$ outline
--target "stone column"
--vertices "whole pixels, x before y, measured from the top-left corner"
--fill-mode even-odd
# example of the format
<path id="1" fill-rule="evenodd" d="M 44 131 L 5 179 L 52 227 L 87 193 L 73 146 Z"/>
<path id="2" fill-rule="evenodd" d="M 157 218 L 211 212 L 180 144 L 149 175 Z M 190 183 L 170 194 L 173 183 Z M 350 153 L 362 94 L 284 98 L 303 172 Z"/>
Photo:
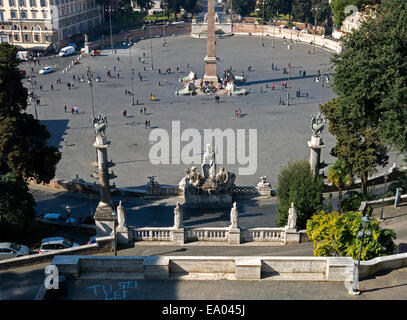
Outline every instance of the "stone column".
<path id="1" fill-rule="evenodd" d="M 218 82 L 216 66 L 215 39 L 215 0 L 208 0 L 208 4 L 207 27 L 207 49 L 206 56 L 204 60 L 205 62 L 205 74 L 203 78 L 204 81 L 213 81 L 216 85 Z"/>
<path id="2" fill-rule="evenodd" d="M 104 136 L 97 135 L 96 140 L 93 146 L 97 149 L 97 172 L 95 172 L 93 176 L 99 180 L 100 190 L 100 200 L 95 213 L 96 235 L 98 237 L 111 235 L 117 218 L 112 215 L 113 211 L 113 206 L 110 191 L 109 179 L 114 177 L 113 175 L 109 175 L 108 168 L 114 164 L 108 161 L 107 154 L 107 149 L 111 143 L 105 140 Z"/>
<path id="3" fill-rule="evenodd" d="M 314 177 L 318 175 L 319 173 L 320 161 L 321 149 L 325 147 L 325 146 L 322 140 L 322 137 L 313 135 L 312 134 L 311 141 L 308 141 L 308 145 L 310 149 L 310 163 L 311 171 Z"/>

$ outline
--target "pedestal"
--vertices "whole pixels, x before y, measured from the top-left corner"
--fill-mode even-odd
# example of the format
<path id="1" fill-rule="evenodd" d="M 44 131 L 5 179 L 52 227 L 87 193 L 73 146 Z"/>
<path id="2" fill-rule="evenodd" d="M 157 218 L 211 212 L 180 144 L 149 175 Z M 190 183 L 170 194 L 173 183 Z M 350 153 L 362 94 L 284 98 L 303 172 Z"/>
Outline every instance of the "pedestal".
<path id="1" fill-rule="evenodd" d="M 217 60 L 216 62 L 216 57 L 212 57 L 206 56 L 204 60 L 205 62 L 205 74 L 203 77 L 203 81 L 213 82 L 216 87 L 218 84 L 218 79 L 217 75 L 216 66 Z"/>
<path id="2" fill-rule="evenodd" d="M 271 191 L 272 189 L 270 184 L 258 184 L 256 187 L 261 197 L 262 196 L 271 196 Z"/>
<path id="3" fill-rule="evenodd" d="M 295 229 L 290 229 L 286 228 L 285 233 L 285 242 L 286 244 L 291 243 L 300 243 L 300 233 Z"/>
<path id="4" fill-rule="evenodd" d="M 181 229 L 174 229 L 173 232 L 173 242 L 176 244 L 184 244 L 185 242 L 185 235 L 184 228 L 179 228 Z"/>
<path id="5" fill-rule="evenodd" d="M 119 244 L 124 244 L 126 245 L 132 242 L 132 232 L 126 227 L 117 227 L 116 233 L 117 235 L 117 240 Z"/>
<path id="6" fill-rule="evenodd" d="M 116 218 L 112 215 L 113 209 L 111 206 L 100 202 L 95 212 L 95 216 L 96 234 L 97 237 L 109 236 L 112 234 L 114 225 Z"/>
<path id="7" fill-rule="evenodd" d="M 232 204 L 232 193 L 228 192 L 220 194 L 210 194 L 206 193 L 200 194 L 193 194 L 186 191 L 184 194 L 184 206 L 187 207 L 204 207 L 202 206 L 209 207 L 226 207 L 230 208 Z"/>
<path id="8" fill-rule="evenodd" d="M 310 141 L 308 141 L 308 145 L 310 149 L 310 165 L 312 174 L 315 176 L 319 174 L 320 159 L 321 149 L 325 147 L 325 146 L 322 140 L 322 137 L 312 136 Z"/>
<path id="9" fill-rule="evenodd" d="M 240 244 L 241 242 L 240 234 L 240 229 L 238 228 L 230 228 L 228 233 L 229 233 L 228 239 L 228 243 L 231 244 Z"/>

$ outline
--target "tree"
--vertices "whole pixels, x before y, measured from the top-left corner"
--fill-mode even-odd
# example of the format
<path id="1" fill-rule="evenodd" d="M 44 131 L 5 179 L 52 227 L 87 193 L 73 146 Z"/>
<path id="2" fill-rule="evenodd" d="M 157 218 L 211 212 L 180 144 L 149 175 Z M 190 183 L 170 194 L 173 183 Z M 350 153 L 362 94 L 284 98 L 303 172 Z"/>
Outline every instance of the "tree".
<path id="1" fill-rule="evenodd" d="M 245 16 L 249 16 L 255 9 L 256 5 L 256 0 L 233 0 L 233 12 L 236 13 L 237 13 L 243 17 Z"/>
<path id="2" fill-rule="evenodd" d="M 358 231 L 362 230 L 362 213 L 353 211 L 341 213 L 333 211 L 329 213 L 322 212 L 312 217 L 307 223 L 306 231 L 310 240 L 314 242 L 314 256 L 342 256 L 351 257 L 354 259 L 358 259 L 361 238 L 360 240 L 357 236 Z M 371 231 L 371 235 L 365 237 L 361 255 L 361 260 L 370 260 L 376 257 L 388 255 L 396 253 L 397 247 L 394 241 L 396 235 L 393 230 L 379 228 L 381 223 L 377 220 L 373 220 L 367 229 Z"/>
<path id="3" fill-rule="evenodd" d="M 293 0 L 292 7 L 292 11 L 291 13 L 294 20 L 296 21 L 309 23 L 313 21 L 312 8 L 312 1 L 310 0 Z"/>
<path id="4" fill-rule="evenodd" d="M 323 201 L 323 190 L 324 186 L 323 182 L 323 178 L 319 176 L 314 179 L 308 161 L 304 160 L 289 162 L 286 166 L 282 168 L 278 177 L 278 197 L 279 199 L 278 214 L 275 221 L 277 226 L 282 227 L 287 225 L 288 211 L 293 201 L 297 211 L 297 228 L 305 228 L 307 220 L 315 213 L 322 209 Z"/>
<path id="5" fill-rule="evenodd" d="M 341 208 L 342 198 L 342 192 L 343 188 L 351 184 L 352 182 L 352 178 L 348 168 L 347 169 L 346 162 L 341 160 L 337 160 L 329 169 L 328 176 L 328 182 L 332 183 L 338 188 L 339 206 L 339 212 L 342 212 Z"/>
<path id="6" fill-rule="evenodd" d="M 387 148 L 380 137 L 378 130 L 368 127 L 358 126 L 353 128 L 349 123 L 349 115 L 341 113 L 337 105 L 338 99 L 334 99 L 324 105 L 320 106 L 321 111 L 324 113 L 329 121 L 328 129 L 332 135 L 336 136 L 336 144 L 331 153 L 340 160 L 344 162 L 351 173 L 352 177 L 357 176 L 361 179 L 362 194 L 367 196 L 367 185 L 368 175 L 377 172 L 377 166 L 385 166 L 388 162 Z"/>
<path id="7" fill-rule="evenodd" d="M 140 9 L 142 13 L 147 14 L 148 10 L 152 8 L 153 1 L 151 0 L 135 0 L 135 1 Z"/>
<path id="8" fill-rule="evenodd" d="M 0 176 L 12 172 L 17 178 L 26 179 L 33 178 L 38 182 L 48 182 L 54 177 L 56 166 L 61 157 L 60 153 L 56 147 L 46 145 L 50 135 L 46 127 L 33 118 L 33 116 L 23 112 L 26 108 L 27 104 L 27 91 L 22 85 L 18 70 L 18 62 L 16 56 L 17 48 L 7 43 L 1 43 L 0 46 L 0 153 Z"/>
<path id="9" fill-rule="evenodd" d="M 24 230 L 29 222 L 30 222 L 34 219 L 35 213 L 33 207 L 35 206 L 35 202 L 28 188 L 27 183 L 17 177 L 12 173 L 7 173 L 9 174 L 2 175 L 0 181 L 0 234 L 4 234 L 10 226 L 22 226 Z"/>
<path id="10" fill-rule="evenodd" d="M 2 42 L 0 45 L 0 116 L 16 116 L 27 109 L 27 89 L 23 87 L 18 69 L 19 62 L 16 57 L 18 51 L 16 47 Z"/>
<path id="11" fill-rule="evenodd" d="M 289 14 L 291 13 L 292 5 L 292 0 L 264 0 L 264 15 L 266 20 L 270 20 L 276 17 L 277 13 L 280 14 Z M 257 4 L 260 9 L 262 5 L 262 3 L 260 0 Z"/>

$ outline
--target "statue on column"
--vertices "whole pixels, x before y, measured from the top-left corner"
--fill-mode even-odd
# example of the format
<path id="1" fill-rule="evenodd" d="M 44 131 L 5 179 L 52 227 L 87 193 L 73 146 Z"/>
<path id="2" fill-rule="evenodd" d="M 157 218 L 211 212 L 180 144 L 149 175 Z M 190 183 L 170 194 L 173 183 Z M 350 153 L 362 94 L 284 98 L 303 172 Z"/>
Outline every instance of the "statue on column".
<path id="1" fill-rule="evenodd" d="M 204 179 L 211 178 L 211 179 L 215 178 L 216 172 L 215 152 L 211 151 L 211 145 L 207 143 L 207 149 L 203 156 L 202 163 L 201 168 L 202 166 L 202 175 Z"/>
<path id="2" fill-rule="evenodd" d="M 326 121 L 326 117 L 324 114 L 318 113 L 313 115 L 312 114 L 311 121 L 311 126 L 310 126 L 313 133 L 313 136 L 320 137 L 324 128 Z"/>
<path id="3" fill-rule="evenodd" d="M 181 207 L 180 206 L 179 202 L 177 202 L 176 206 L 174 209 L 174 228 L 177 229 L 183 228 L 183 212 Z"/>
<path id="4" fill-rule="evenodd" d="M 234 202 L 230 214 L 230 219 L 231 223 L 229 227 L 234 229 L 238 228 L 238 216 L 239 212 L 238 211 L 236 202 Z"/>
<path id="5" fill-rule="evenodd" d="M 123 208 L 122 203 L 120 200 L 119 205 L 117 208 L 118 220 L 118 227 L 121 228 L 125 227 L 125 217 L 124 206 Z"/>
<path id="6" fill-rule="evenodd" d="M 297 212 L 294 206 L 294 204 L 292 201 L 291 206 L 288 212 L 289 213 L 288 217 L 287 226 L 285 226 L 289 229 L 296 229 Z"/>

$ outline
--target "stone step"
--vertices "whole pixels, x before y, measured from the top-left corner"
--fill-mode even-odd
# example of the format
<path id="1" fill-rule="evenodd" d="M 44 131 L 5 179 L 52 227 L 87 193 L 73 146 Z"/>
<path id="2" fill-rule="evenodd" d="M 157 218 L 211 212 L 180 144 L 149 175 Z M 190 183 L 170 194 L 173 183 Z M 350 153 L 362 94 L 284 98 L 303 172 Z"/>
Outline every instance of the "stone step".
<path id="1" fill-rule="evenodd" d="M 140 280 L 144 279 L 144 274 L 142 273 L 119 272 L 118 272 L 82 272 L 79 277 L 82 280 L 88 280 L 92 279 L 103 280 L 107 279 L 112 280 Z"/>

